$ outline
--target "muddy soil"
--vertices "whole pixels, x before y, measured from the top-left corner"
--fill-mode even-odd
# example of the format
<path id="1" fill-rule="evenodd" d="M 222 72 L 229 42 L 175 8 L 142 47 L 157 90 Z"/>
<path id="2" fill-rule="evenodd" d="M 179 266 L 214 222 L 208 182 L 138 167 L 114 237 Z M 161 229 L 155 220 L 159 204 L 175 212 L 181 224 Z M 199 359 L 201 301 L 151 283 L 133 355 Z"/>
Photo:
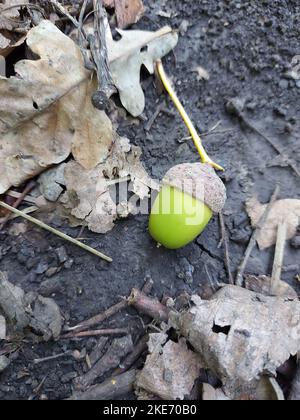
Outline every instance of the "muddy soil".
<path id="1" fill-rule="evenodd" d="M 208 151 L 227 170 L 221 175 L 227 187 L 228 198 L 224 214 L 230 238 L 230 252 L 233 275 L 238 266 L 252 231 L 245 209 L 245 200 L 256 193 L 262 202 L 268 201 L 277 183 L 281 184 L 281 198 L 299 198 L 300 179 L 277 157 L 277 153 L 260 137 L 245 127 L 225 110 L 227 98 L 238 97 L 245 102 L 245 111 L 248 118 L 276 143 L 287 150 L 300 163 L 299 139 L 300 135 L 300 83 L 285 77 L 285 72 L 290 68 L 293 57 L 300 53 L 300 6 L 297 0 L 206 1 L 202 0 L 145 1 L 147 8 L 146 16 L 137 24 L 137 28 L 154 30 L 167 24 L 180 29 L 180 41 L 174 53 L 165 60 L 167 72 L 172 76 L 178 93 L 201 133 L 206 133 L 221 120 L 218 129 L 203 138 Z M 161 298 L 163 294 L 174 297 L 184 291 L 209 297 L 219 282 L 228 282 L 224 264 L 223 249 L 218 247 L 220 232 L 217 216 L 197 241 L 176 252 L 158 248 L 147 232 L 148 216 L 139 215 L 117 223 L 113 231 L 103 236 L 84 231 L 87 243 L 113 257 L 114 263 L 108 264 L 31 226 L 23 236 L 15 237 L 8 234 L 8 229 L 0 233 L 0 269 L 8 272 L 10 280 L 28 291 L 38 291 L 46 296 L 52 296 L 59 305 L 67 321 L 72 325 L 102 311 L 129 293 L 132 287 L 143 285 L 146 277 L 150 275 L 154 282 L 153 294 Z M 0 375 L 0 399 L 18 399 L 39 398 L 42 393 L 49 399 L 62 399 L 71 395 L 73 377 L 82 373 L 83 364 L 70 358 L 34 365 L 33 359 L 47 356 L 71 349 L 92 349 L 96 341 L 92 338 L 78 341 L 63 341 L 32 345 L 22 345 L 11 365 Z M 154 178 L 160 178 L 174 164 L 197 161 L 198 157 L 192 142 L 188 140 L 181 143 L 187 132 L 171 103 L 165 96 L 157 97 L 152 77 L 143 74 L 146 97 L 145 117 L 150 118 L 161 103 L 165 107 L 148 132 L 144 129 L 147 122 L 141 119 L 138 125 L 122 120 L 118 131 L 143 149 L 143 163 Z M 246 271 L 253 274 L 269 274 L 272 266 L 274 247 L 262 252 L 254 251 Z M 123 312 L 104 325 L 112 327 L 128 326 L 136 340 L 142 333 L 141 320 L 134 311 Z M 284 279 L 297 288 L 296 276 L 299 272 L 299 251 L 289 243 L 286 250 Z M 55 217 L 51 224 L 76 237 L 80 229 L 72 229 Z M 196 69 L 200 65 L 210 73 L 210 81 L 198 81 Z M 50 267 L 60 267 L 60 272 L 48 278 L 46 272 Z M 171 18 L 160 16 L 160 11 L 170 12 Z M 61 253 L 64 246 L 67 256 L 62 257 Z"/>

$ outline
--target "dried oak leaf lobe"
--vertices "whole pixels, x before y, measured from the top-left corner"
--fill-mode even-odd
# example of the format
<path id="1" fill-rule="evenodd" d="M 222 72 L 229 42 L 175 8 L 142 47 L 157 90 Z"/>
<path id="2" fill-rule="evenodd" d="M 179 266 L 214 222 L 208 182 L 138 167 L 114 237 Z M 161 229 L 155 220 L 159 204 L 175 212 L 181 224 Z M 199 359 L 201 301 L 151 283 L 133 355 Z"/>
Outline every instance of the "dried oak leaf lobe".
<path id="1" fill-rule="evenodd" d="M 105 113 L 94 108 L 89 99 L 94 87 L 91 75 L 84 67 L 82 56 L 80 50 L 72 40 L 61 32 L 51 21 L 44 20 L 37 26 L 30 30 L 27 36 L 27 43 L 32 52 L 38 56 L 38 60 L 22 60 L 15 65 L 16 76 L 9 78 L 0 77 L 0 195 L 13 185 L 18 185 L 27 179 L 41 172 L 47 167 L 64 161 L 72 151 L 76 160 L 85 168 L 90 169 L 103 162 L 108 155 L 112 140 L 112 125 Z"/>

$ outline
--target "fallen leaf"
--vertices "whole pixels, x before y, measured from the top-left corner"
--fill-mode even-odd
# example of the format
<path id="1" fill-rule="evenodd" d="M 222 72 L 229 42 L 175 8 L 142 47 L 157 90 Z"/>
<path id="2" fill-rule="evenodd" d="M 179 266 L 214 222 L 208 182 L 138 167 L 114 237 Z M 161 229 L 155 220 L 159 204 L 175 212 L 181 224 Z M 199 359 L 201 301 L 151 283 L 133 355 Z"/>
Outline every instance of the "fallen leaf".
<path id="1" fill-rule="evenodd" d="M 137 23 L 142 16 L 144 12 L 144 8 L 142 0 L 114 0 L 115 9 L 118 27 L 122 29 L 127 27 L 132 24 Z"/>
<path id="2" fill-rule="evenodd" d="M 27 38 L 27 46 L 40 58 L 36 60 L 22 60 L 15 65 L 17 76 L 8 79 L 0 77 L 0 194 L 4 192 L 12 185 L 18 185 L 27 179 L 45 170 L 48 166 L 62 162 L 73 152 L 75 158 L 80 164 L 89 169 L 104 161 L 108 154 L 112 143 L 112 127 L 109 119 L 104 112 L 98 110 L 90 104 L 90 95 L 95 89 L 94 82 L 90 80 L 90 72 L 84 68 L 83 60 L 79 47 L 68 37 L 49 21 L 44 20 L 37 26 L 29 31 Z M 84 141 L 85 147 L 80 148 Z"/>
<path id="3" fill-rule="evenodd" d="M 6 323 L 5 319 L 1 314 L 0 317 L 0 340 L 5 340 L 6 336 Z"/>
<path id="4" fill-rule="evenodd" d="M 111 198 L 106 180 L 101 172 L 98 168 L 91 170 L 86 170 L 75 161 L 71 161 L 66 165 L 65 172 L 65 181 L 67 189 L 61 200 L 64 205 L 79 222 L 87 223 L 89 229 L 98 233 L 105 233 L 109 231 L 113 228 L 117 215 L 116 205 Z"/>
<path id="5" fill-rule="evenodd" d="M 272 278 L 264 275 L 259 276 L 249 275 L 245 275 L 245 286 L 247 289 L 257 293 L 260 293 L 267 296 L 271 296 L 270 290 L 272 286 L 273 295 L 279 296 L 294 300 L 298 300 L 298 294 L 290 285 L 283 281 L 280 281 L 278 285 L 274 291 L 274 287 L 272 284 Z"/>
<path id="6" fill-rule="evenodd" d="M 145 103 L 145 97 L 140 82 L 140 76 L 141 66 L 144 65 L 151 75 L 154 73 L 154 62 L 170 52 L 176 45 L 178 41 L 178 35 L 169 27 L 165 27 L 155 32 L 133 30 L 129 31 L 117 30 L 122 38 L 118 41 L 114 41 L 111 32 L 107 32 L 107 45 L 111 71 L 114 82 L 119 92 L 121 101 L 123 105 L 133 116 L 137 117 L 144 111 Z"/>
<path id="7" fill-rule="evenodd" d="M 86 170 L 77 163 L 73 161 L 67 163 L 65 169 L 65 179 L 66 191 L 62 197 L 61 201 L 66 209 L 78 220 L 78 224 L 87 224 L 89 229 L 98 233 L 106 233 L 112 229 L 119 213 L 122 209 L 118 207 L 110 192 L 110 181 L 116 178 L 125 179 L 129 176 L 131 180 L 131 185 L 129 188 L 141 199 L 149 196 L 150 189 L 154 189 L 159 190 L 159 185 L 149 177 L 140 160 L 141 152 L 139 147 L 131 145 L 128 139 L 115 135 L 115 140 L 110 154 L 105 163 L 99 165 L 92 170 Z M 136 209 L 128 203 L 127 212 L 132 212 Z M 126 189 L 126 199 L 127 197 L 127 183 L 125 183 Z"/>
<path id="8" fill-rule="evenodd" d="M 260 249 L 265 249 L 276 243 L 278 227 L 280 223 L 287 222 L 287 239 L 293 238 L 296 234 L 300 216 L 300 200 L 294 199 L 285 199 L 283 200 L 279 200 L 274 203 L 272 207 L 266 222 L 258 235 L 257 242 Z M 252 226 L 255 228 L 266 209 L 267 205 L 261 204 L 255 196 L 249 200 L 246 205 L 247 211 L 250 218 Z"/>
<path id="9" fill-rule="evenodd" d="M 196 73 L 197 71 L 197 80 L 199 81 L 204 80 L 208 81 L 210 78 L 210 76 L 207 70 L 200 66 L 196 67 L 194 70 Z"/>
<path id="10" fill-rule="evenodd" d="M 19 10 L 21 9 L 20 2 L 17 0 L 3 0 L 5 1 L 1 1 L 0 8 L 0 29 L 1 31 L 5 30 L 12 31 L 20 26 L 20 15 Z M 22 5 L 26 5 L 28 2 L 28 0 L 25 0 L 22 4 Z M 12 6 L 16 6 L 17 7 L 12 7 Z"/>
<path id="11" fill-rule="evenodd" d="M 143 369 L 138 373 L 136 383 L 137 394 L 139 389 L 151 394 L 154 394 L 165 400 L 174 400 L 178 399 L 183 400 L 186 395 L 189 395 L 198 376 L 201 368 L 199 358 L 197 354 L 188 349 L 185 339 L 181 338 L 177 344 L 170 340 L 165 344 L 167 337 L 165 334 L 150 334 L 151 339 L 149 349 L 150 354 L 148 355 Z"/>
<path id="12" fill-rule="evenodd" d="M 256 385 L 260 375 L 265 374 L 275 375 L 278 368 L 293 355 L 298 353 L 300 346 L 300 302 L 280 297 L 269 297 L 234 286 L 225 286 L 208 301 L 201 300 L 199 296 L 193 296 L 194 307 L 181 314 L 170 312 L 170 324 L 184 336 L 198 353 L 204 368 L 210 369 L 222 382 L 225 395 L 232 399 L 240 399 L 251 384 Z"/>
<path id="13" fill-rule="evenodd" d="M 47 341 L 53 338 L 58 338 L 62 328 L 62 319 L 59 308 L 53 299 L 45 298 L 35 293 L 25 293 L 20 287 L 16 286 L 9 282 L 6 274 L 0 271 L 0 308 L 9 323 L 9 327 L 15 332 L 25 332 L 26 328 L 27 328 L 45 341 Z"/>
<path id="14" fill-rule="evenodd" d="M 31 314 L 30 327 L 38 336 L 42 336 L 44 341 L 48 341 L 53 338 L 53 339 L 57 339 L 59 337 L 62 327 L 62 317 L 58 306 L 53 299 L 43 297 L 39 295 L 33 294 L 29 298 L 27 295 L 27 302 L 32 308 Z"/>

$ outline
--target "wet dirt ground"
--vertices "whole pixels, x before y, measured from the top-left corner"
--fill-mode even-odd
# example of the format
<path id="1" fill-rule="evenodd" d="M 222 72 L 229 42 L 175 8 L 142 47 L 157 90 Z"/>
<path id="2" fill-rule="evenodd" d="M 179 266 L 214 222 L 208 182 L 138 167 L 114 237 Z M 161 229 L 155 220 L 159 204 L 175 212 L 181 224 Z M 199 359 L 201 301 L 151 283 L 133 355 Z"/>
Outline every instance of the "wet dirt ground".
<path id="1" fill-rule="evenodd" d="M 277 153 L 259 136 L 241 124 L 239 120 L 227 112 L 225 105 L 229 98 L 237 97 L 244 101 L 247 118 L 298 161 L 300 168 L 300 101 L 300 83 L 285 77 L 294 56 L 300 54 L 300 7 L 298 1 L 272 0 L 232 1 L 200 0 L 145 1 L 147 8 L 145 16 L 135 27 L 154 30 L 166 24 L 180 29 L 180 39 L 175 51 L 165 59 L 166 67 L 187 110 L 201 133 L 206 133 L 220 121 L 218 128 L 203 138 L 207 150 L 226 170 L 221 176 L 227 187 L 228 198 L 224 214 L 229 237 L 231 265 L 234 275 L 252 231 L 245 209 L 245 201 L 256 193 L 262 202 L 268 201 L 277 183 L 281 186 L 280 198 L 299 198 L 300 179 L 277 157 Z M 184 291 L 208 297 L 219 282 L 228 282 L 224 264 L 223 248 L 218 248 L 220 230 L 217 216 L 197 241 L 176 252 L 158 248 L 147 232 L 148 216 L 138 215 L 117 223 L 113 231 L 103 236 L 84 231 L 87 243 L 114 258 L 112 265 L 31 226 L 23 236 L 16 237 L 9 235 L 7 229 L 0 233 L 0 270 L 8 272 L 10 280 L 27 291 L 36 291 L 55 299 L 67 321 L 72 325 L 98 313 L 128 295 L 132 287 L 143 285 L 146 277 L 150 275 L 154 282 L 153 295 L 160 298 L 164 295 L 175 297 Z M 33 359 L 52 355 L 70 349 L 92 349 L 96 340 L 92 338 L 78 341 L 62 341 L 36 345 L 26 344 L 19 349 L 16 358 L 0 377 L 0 399 L 18 399 L 39 398 L 42 393 L 49 399 L 63 399 L 71 395 L 73 378 L 82 372 L 83 364 L 70 358 L 34 365 Z M 181 141 L 188 133 L 166 96 L 157 96 L 152 77 L 143 75 L 146 98 L 145 118 L 150 118 L 161 103 L 164 107 L 148 133 L 144 127 L 147 121 L 140 121 L 139 125 L 131 124 L 124 118 L 118 132 L 142 148 L 145 167 L 154 178 L 160 178 L 174 164 L 197 161 L 198 157 L 191 140 Z M 253 274 L 270 274 L 275 248 L 264 251 L 254 250 L 245 272 Z M 289 243 L 286 250 L 283 278 L 297 289 L 296 276 L 300 271 L 299 251 Z M 129 326 L 135 339 L 142 334 L 142 325 L 135 311 L 119 313 L 104 325 L 112 327 Z M 65 222 L 55 218 L 51 224 L 76 237 L 80 230 L 67 227 Z M 210 74 L 209 81 L 197 80 L 197 66 L 203 66 Z M 60 267 L 60 272 L 49 277 L 45 274 L 50 267 Z M 68 255 L 59 261 L 62 245 Z M 170 13 L 170 18 L 162 16 L 161 11 Z"/>

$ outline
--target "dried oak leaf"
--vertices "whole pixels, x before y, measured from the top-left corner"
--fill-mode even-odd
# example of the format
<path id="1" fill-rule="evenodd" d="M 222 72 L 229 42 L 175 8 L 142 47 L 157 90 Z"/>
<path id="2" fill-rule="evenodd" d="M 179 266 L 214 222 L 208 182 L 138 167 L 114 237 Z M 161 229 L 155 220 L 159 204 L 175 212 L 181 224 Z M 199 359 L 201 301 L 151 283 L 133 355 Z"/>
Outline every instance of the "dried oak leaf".
<path id="1" fill-rule="evenodd" d="M 287 223 L 287 239 L 290 239 L 295 236 L 299 224 L 300 212 L 300 200 L 294 199 L 286 199 L 282 200 L 279 200 L 274 203 L 272 207 L 266 222 L 258 235 L 257 241 L 260 249 L 264 249 L 269 247 L 276 243 L 277 233 L 279 224 L 285 222 Z M 256 227 L 261 217 L 265 212 L 267 205 L 261 204 L 255 196 L 247 202 L 247 212 L 251 220 L 252 227 Z"/>
<path id="2" fill-rule="evenodd" d="M 114 40 L 109 29 L 106 34 L 108 53 L 110 64 L 110 68 L 114 82 L 119 92 L 121 101 L 123 105 L 133 116 L 137 117 L 144 111 L 145 103 L 145 97 L 140 82 L 140 74 L 142 64 L 152 75 L 154 72 L 154 64 L 157 59 L 161 58 L 170 52 L 176 45 L 178 41 L 178 35 L 169 27 L 165 27 L 155 32 L 131 30 L 129 31 L 117 30 L 122 38 L 118 41 Z"/>
<path id="3" fill-rule="evenodd" d="M 78 224 L 87 224 L 89 229 L 98 233 L 105 233 L 111 230 L 118 215 L 118 208 L 110 192 L 110 182 L 117 178 L 123 179 L 129 176 L 131 179 L 131 189 L 141 200 L 149 195 L 150 188 L 159 190 L 159 186 L 150 178 L 140 161 L 141 149 L 131 145 L 128 139 L 115 135 L 115 140 L 111 151 L 105 163 L 99 165 L 95 168 L 91 170 L 85 169 L 75 161 L 67 162 L 64 173 L 67 192 L 62 196 L 61 201 L 65 208 L 69 209 L 70 213 L 78 220 Z M 129 205 L 128 212 L 132 208 Z"/>
<path id="4" fill-rule="evenodd" d="M 22 60 L 15 65 L 16 76 L 8 79 L 0 76 L 0 194 L 4 192 L 12 185 L 18 185 L 27 179 L 41 172 L 47 167 L 64 161 L 72 151 L 75 158 L 84 168 L 91 169 L 107 158 L 112 141 L 112 125 L 105 113 L 93 107 L 90 100 L 90 95 L 95 89 L 94 83 L 90 77 L 91 73 L 84 68 L 81 52 L 74 42 L 49 21 L 45 20 L 28 32 L 27 43 L 32 52 L 41 58 L 34 60 Z"/>
<path id="5" fill-rule="evenodd" d="M 0 30 L 7 30 L 11 31 L 20 26 L 20 15 L 19 11 L 21 7 L 20 4 L 25 5 L 28 3 L 28 0 L 25 0 L 21 2 L 18 0 L 4 0 L 3 4 L 0 4 Z"/>
<path id="6" fill-rule="evenodd" d="M 273 294 L 274 295 L 279 296 L 287 298 L 294 300 L 298 300 L 298 294 L 290 285 L 283 281 L 280 280 L 274 291 L 274 286 L 270 277 L 264 275 L 258 276 L 250 275 L 246 275 L 245 284 L 247 289 L 257 293 L 260 293 L 267 296 L 271 296 L 271 289 Z"/>
<path id="7" fill-rule="evenodd" d="M 223 382 L 223 390 L 229 398 L 238 399 L 248 390 L 251 384 L 256 385 L 260 375 L 267 374 L 276 375 L 276 369 L 292 356 L 298 353 L 300 346 L 300 302 L 280 297 L 269 297 L 234 286 L 226 286 L 214 295 L 211 300 L 205 301 L 198 296 L 193 296 L 194 307 L 180 314 L 170 313 L 170 322 L 191 344 L 198 353 L 204 368 L 210 369 Z"/>
<path id="8" fill-rule="evenodd" d="M 165 344 L 168 336 L 159 332 L 158 334 L 151 334 L 149 349 L 150 354 L 147 357 L 144 367 L 137 375 L 136 385 L 137 393 L 139 393 L 139 389 L 148 393 L 156 395 L 165 400 L 169 400 L 184 399 L 185 395 L 189 395 L 198 376 L 201 368 L 200 360 L 197 354 L 188 349 L 185 339 L 181 338 L 177 344 L 170 340 Z"/>

